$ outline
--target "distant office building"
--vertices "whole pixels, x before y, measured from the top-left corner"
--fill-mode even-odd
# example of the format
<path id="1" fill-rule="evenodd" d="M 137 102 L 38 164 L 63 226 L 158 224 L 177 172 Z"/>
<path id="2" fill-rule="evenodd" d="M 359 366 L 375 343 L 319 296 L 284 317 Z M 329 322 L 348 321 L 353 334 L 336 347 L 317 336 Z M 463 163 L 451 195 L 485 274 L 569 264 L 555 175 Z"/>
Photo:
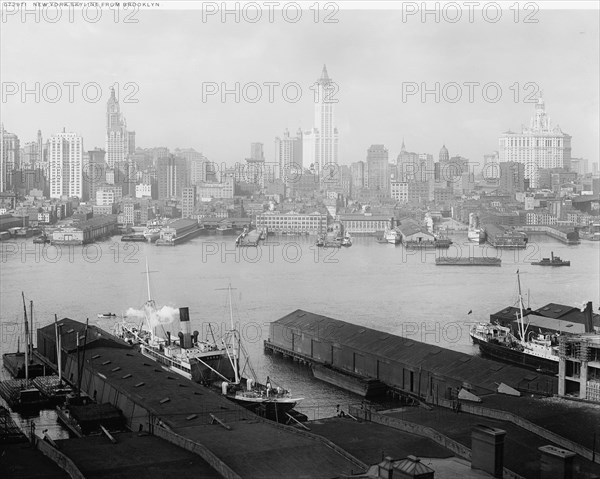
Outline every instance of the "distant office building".
<path id="1" fill-rule="evenodd" d="M 443 163 L 449 161 L 450 158 L 448 149 L 444 146 L 446 145 L 444 144 L 441 149 L 438 156 L 438 162 Z"/>
<path id="2" fill-rule="evenodd" d="M 377 145 L 372 145 L 367 151 L 367 157 L 366 161 L 367 167 L 367 187 L 371 190 L 376 190 L 389 191 L 388 151 L 383 145 L 379 144 Z"/>
<path id="3" fill-rule="evenodd" d="M 414 181 L 418 165 L 419 154 L 407 151 L 403 140 L 400 153 L 399 154 L 396 161 L 396 180 L 401 182 Z"/>
<path id="4" fill-rule="evenodd" d="M 300 128 L 297 132 L 295 137 L 291 137 L 289 132 L 286 128 L 282 138 L 278 137 L 275 138 L 275 161 L 278 167 L 278 174 L 280 179 L 288 180 L 296 176 L 294 172 L 298 170 L 301 171 L 303 166 L 303 134 Z"/>
<path id="5" fill-rule="evenodd" d="M 484 159 L 483 166 L 482 175 L 485 180 L 496 180 L 500 178 L 499 153 L 496 151 L 492 153 L 484 155 Z"/>
<path id="6" fill-rule="evenodd" d="M 588 159 L 580 158 L 571 158 L 570 163 L 570 170 L 582 176 L 587 174 L 589 170 L 589 164 Z"/>
<path id="7" fill-rule="evenodd" d="M 208 174 L 210 163 L 208 159 L 201 153 L 196 152 L 192 157 L 191 155 L 189 159 L 190 173 L 190 185 L 197 185 L 203 182 L 207 181 Z"/>
<path id="8" fill-rule="evenodd" d="M 257 142 L 253 142 L 255 143 L 251 143 L 251 153 L 250 158 L 255 161 L 260 161 L 265 162 L 264 147 L 263 143 Z"/>
<path id="9" fill-rule="evenodd" d="M 49 171 L 50 197 L 59 199 L 64 196 L 82 198 L 83 194 L 83 141 L 82 137 L 75 133 L 68 133 L 64 131 L 50 137 L 49 142 Z"/>
<path id="10" fill-rule="evenodd" d="M 83 178 L 82 177 L 83 201 L 94 200 L 96 196 L 96 191 L 99 186 L 105 183 L 106 179 L 106 168 L 105 157 L 106 153 L 103 149 L 95 148 L 84 153 Z"/>
<path id="11" fill-rule="evenodd" d="M 390 184 L 391 198 L 401 203 L 408 203 L 408 182 L 395 181 L 391 181 Z"/>
<path id="12" fill-rule="evenodd" d="M 571 136 L 562 132 L 559 126 L 552 126 L 550 119 L 546 114 L 544 101 L 541 94 L 535 106 L 535 113 L 528 128 L 522 128 L 521 134 L 510 131 L 505 132 L 499 139 L 499 154 L 501 162 L 515 161 L 525 165 L 525 176 L 532 188 L 539 188 L 539 169 L 569 167 L 571 160 Z"/>
<path id="13" fill-rule="evenodd" d="M 0 155 L 0 192 L 11 191 L 12 189 L 12 172 L 17 168 L 20 163 L 20 142 L 18 137 L 16 134 L 7 132 L 2 124 L 0 127 L 0 146 L 1 150 Z"/>
<path id="14" fill-rule="evenodd" d="M 363 160 L 350 164 L 350 169 L 352 180 L 352 185 L 354 189 L 358 189 L 366 187 L 366 164 Z"/>
<path id="15" fill-rule="evenodd" d="M 141 183 L 142 184 L 137 184 L 135 188 L 135 194 L 136 198 L 138 198 L 151 197 L 152 193 L 152 191 L 151 184 L 147 184 Z"/>
<path id="16" fill-rule="evenodd" d="M 104 185 L 100 185 L 96 190 L 96 195 L 95 199 L 96 205 L 101 206 L 108 206 L 112 205 L 121 201 L 122 197 L 122 189 L 115 185 L 110 185 L 106 184 Z"/>
<path id="17" fill-rule="evenodd" d="M 222 176 L 222 182 L 207 182 L 196 185 L 196 191 L 197 197 L 204 201 L 212 199 L 231 199 L 234 195 L 234 179 L 233 175 L 228 174 Z"/>
<path id="18" fill-rule="evenodd" d="M 326 164 L 338 164 L 338 131 L 334 124 L 334 106 L 337 101 L 336 95 L 337 89 L 334 82 L 329 78 L 326 67 L 324 64 L 321 77 L 317 81 L 316 88 L 313 92 L 315 96 L 315 120 L 313 129 L 304 133 L 303 138 L 303 149 L 304 163 L 308 166 L 313 165 L 318 175 Z"/>
<path id="19" fill-rule="evenodd" d="M 157 159 L 158 199 L 167 199 L 180 197 L 183 189 L 188 184 L 187 167 L 185 159 L 171 155 L 169 157 Z"/>
<path id="20" fill-rule="evenodd" d="M 107 103 L 106 118 L 106 162 L 110 168 L 123 163 L 135 152 L 135 132 L 131 132 L 127 131 L 125 118 L 121 115 L 118 99 L 116 98 L 114 88 L 110 87 L 111 95 Z"/>
<path id="21" fill-rule="evenodd" d="M 182 191 L 182 218 L 191 218 L 194 213 L 196 205 L 196 186 L 192 186 L 188 187 L 184 187 Z"/>

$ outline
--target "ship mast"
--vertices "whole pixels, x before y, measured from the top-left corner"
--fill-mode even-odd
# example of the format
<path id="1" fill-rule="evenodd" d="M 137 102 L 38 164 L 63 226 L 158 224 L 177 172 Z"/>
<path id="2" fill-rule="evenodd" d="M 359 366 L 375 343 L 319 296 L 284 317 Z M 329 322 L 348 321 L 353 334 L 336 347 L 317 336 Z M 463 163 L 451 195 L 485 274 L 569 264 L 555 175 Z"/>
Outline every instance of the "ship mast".
<path id="1" fill-rule="evenodd" d="M 229 283 L 228 289 L 229 307 L 231 328 L 233 341 L 232 347 L 233 346 L 234 373 L 234 377 L 236 385 L 240 382 L 239 373 L 238 368 L 239 370 L 239 363 L 237 351 L 235 342 L 237 338 L 236 339 L 236 334 L 234 326 L 233 315 L 232 297 L 231 293 L 232 289 Z"/>
<path id="2" fill-rule="evenodd" d="M 523 311 L 524 307 L 523 302 L 521 286 L 520 279 L 519 271 L 517 269 L 518 292 L 518 297 L 520 313 L 518 320 L 519 328 L 519 332 L 521 337 L 521 341 L 525 341 L 525 337 L 526 329 L 524 325 L 523 316 L 524 318 Z"/>

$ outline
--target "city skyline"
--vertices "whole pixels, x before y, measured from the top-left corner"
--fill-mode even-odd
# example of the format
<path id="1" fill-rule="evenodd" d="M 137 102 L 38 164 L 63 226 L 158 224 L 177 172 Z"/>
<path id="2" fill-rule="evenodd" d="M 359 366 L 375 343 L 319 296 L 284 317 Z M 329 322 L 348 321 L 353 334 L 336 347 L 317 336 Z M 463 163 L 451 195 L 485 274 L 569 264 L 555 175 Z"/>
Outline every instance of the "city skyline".
<path id="1" fill-rule="evenodd" d="M 587 158 L 593 163 L 598 157 L 598 89 L 598 67 L 580 61 L 598 54 L 598 35 L 592 18 L 583 11 L 539 11 L 539 24 L 474 23 L 433 50 L 431 45 L 450 32 L 452 24 L 403 23 L 399 40 L 421 40 L 402 53 L 382 40 L 393 39 L 391 25 L 401 12 L 370 11 L 362 12 L 341 9 L 338 24 L 303 23 L 303 35 L 288 24 L 203 24 L 201 33 L 173 32 L 191 23 L 199 11 L 141 11 L 140 24 L 128 25 L 105 22 L 68 25 L 64 35 L 57 34 L 57 25 L 41 24 L 31 33 L 32 38 L 52 31 L 56 33 L 44 48 L 28 41 L 21 52 L 3 51 L 4 82 L 27 83 L 97 82 L 102 87 L 102 97 L 96 104 L 83 101 L 80 90 L 73 103 L 68 103 L 66 86 L 61 101 L 35 103 L 32 94 L 21 104 L 18 94 L 4 99 L 2 120 L 7 131 L 17 134 L 23 144 L 34 139 L 39 128 L 46 138 L 63 130 L 78 132 L 83 137 L 85 150 L 104 145 L 103 117 L 110 86 L 118 80 L 121 111 L 136 132 L 136 143 L 142 147 L 194 148 L 212 161 L 232 165 L 247 157 L 248 143 L 263 142 L 267 161 L 275 162 L 275 139 L 282 131 L 313 128 L 314 103 L 311 90 L 324 63 L 339 87 L 335 126 L 339 129 L 339 164 L 365 160 L 370 144 L 385 144 L 392 162 L 400 152 L 403 138 L 409 150 L 436 154 L 444 143 L 452 156 L 459 155 L 483 164 L 483 155 L 498 149 L 497 142 L 502 131 L 517 130 L 530 119 L 535 103 L 523 103 L 524 96 L 543 90 L 549 116 L 573 137 L 572 156 Z M 236 83 L 295 82 L 302 87 L 302 97 L 295 103 L 282 100 L 281 90 L 275 89 L 275 102 L 269 103 L 264 97 L 260 102 L 222 103 L 217 93 L 202 100 L 202 82 L 232 84 Z M 418 94 L 402 96 L 411 85 L 424 83 L 430 88 L 434 83 L 497 82 L 504 96 L 496 103 L 484 101 L 476 89 L 473 104 L 464 99 L 468 88 L 464 87 L 462 101 L 434 103 L 432 94 L 422 103 Z M 59 68 L 49 61 L 47 69 L 38 69 L 45 48 L 59 48 L 76 38 L 74 57 L 80 58 L 82 68 Z M 82 54 L 107 36 L 105 49 L 132 33 L 148 41 L 101 58 L 84 58 Z M 162 26 L 179 49 L 155 48 L 153 58 L 150 51 L 158 45 L 149 32 L 163 22 L 157 16 L 173 18 Z M 513 69 L 498 68 L 511 54 L 498 48 L 497 31 L 504 32 L 506 49 L 528 38 L 512 58 Z M 188 54 L 206 34 L 231 39 L 209 50 Z M 455 53 L 466 45 L 483 55 L 476 68 L 464 69 L 471 60 Z M 296 61 L 279 54 L 299 39 L 298 34 L 306 40 L 296 50 Z M 549 52 L 561 56 L 560 69 L 542 58 Z M 3 36 L 20 36 L 24 30 L 3 25 Z M 561 13 L 574 19 L 558 33 L 554 28 L 561 23 Z M 374 34 L 372 40 L 359 32 L 352 38 L 357 23 Z M 255 40 L 240 48 L 238 39 L 251 31 Z M 269 41 L 284 30 L 285 34 L 275 46 Z M 366 28 L 379 18 L 383 23 L 380 29 Z M 180 73 L 187 76 L 175 82 L 167 81 Z M 308 48 L 319 42 L 326 46 L 312 51 Z M 456 62 L 442 60 L 452 53 Z M 225 64 L 218 57 L 236 60 Z M 151 66 L 162 70 L 151 75 Z M 468 42 L 474 34 L 479 42 Z M 448 87 L 445 96 L 455 93 Z M 519 91 L 519 103 L 513 100 Z M 527 81 L 536 84 L 525 88 Z M 529 58 L 537 50 L 540 55 Z M 379 61 L 387 54 L 387 62 Z"/>

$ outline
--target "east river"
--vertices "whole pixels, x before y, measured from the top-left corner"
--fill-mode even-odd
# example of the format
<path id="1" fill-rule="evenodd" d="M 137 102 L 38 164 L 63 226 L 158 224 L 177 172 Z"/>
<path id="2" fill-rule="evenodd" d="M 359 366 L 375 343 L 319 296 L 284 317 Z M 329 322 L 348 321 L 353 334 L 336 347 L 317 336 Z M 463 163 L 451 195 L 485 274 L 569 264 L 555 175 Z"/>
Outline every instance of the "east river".
<path id="1" fill-rule="evenodd" d="M 114 312 L 120 315 L 130 308 L 139 308 L 147 299 L 145 260 L 149 263 L 151 292 L 158 306 L 189 307 L 192 327 L 206 337 L 209 322 L 216 336 L 229 328 L 228 284 L 233 288 L 234 320 L 238 325 L 260 381 L 268 376 L 305 399 L 297 409 L 308 415 L 310 419 L 332 415 L 336 405 L 361 401 L 357 397 L 313 379 L 308 369 L 291 362 L 263 354 L 263 340 L 268 338 L 270 323 L 297 309 L 301 309 L 372 328 L 472 354 L 478 354 L 468 335 L 469 325 L 476 321 L 487 321 L 490 314 L 517 302 L 517 269 L 520 275 L 525 303 L 536 309 L 550 302 L 580 307 L 583 302 L 592 301 L 596 311 L 600 303 L 600 244 L 586 241 L 576 246 L 568 246 L 545 236 L 532 235 L 526 250 L 497 250 L 489 246 L 469 243 L 464 232 L 449 237 L 455 242 L 449 250 L 407 251 L 401 246 L 377 243 L 372 237 L 356 237 L 351 248 L 331 249 L 315 248 L 313 236 L 273 236 L 258 248 L 235 248 L 234 237 L 204 236 L 174 247 L 159 247 L 145 243 L 122 243 L 119 237 L 82 247 L 34 245 L 32 239 L 0 243 L 0 344 L 2 353 L 17 351 L 17 339 L 22 332 L 22 291 L 27 301 L 33 300 L 35 328 L 54 322 L 54 315 L 85 321 L 111 331 L 115 320 L 98 319 L 98 313 Z M 436 266 L 435 259 L 439 255 L 501 257 L 502 267 Z M 529 264 L 551 254 L 571 261 L 571 267 L 542 267 Z M 176 334 L 180 325 L 175 321 L 164 328 Z"/>

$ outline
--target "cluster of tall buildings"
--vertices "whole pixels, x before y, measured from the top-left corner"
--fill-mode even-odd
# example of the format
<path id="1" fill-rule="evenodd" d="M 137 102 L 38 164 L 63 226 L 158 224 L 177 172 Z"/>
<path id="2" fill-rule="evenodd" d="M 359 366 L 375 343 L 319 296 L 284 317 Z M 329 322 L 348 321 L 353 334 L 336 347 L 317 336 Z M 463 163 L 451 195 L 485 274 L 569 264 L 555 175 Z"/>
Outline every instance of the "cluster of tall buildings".
<path id="1" fill-rule="evenodd" d="M 304 197 L 319 189 L 333 194 L 339 192 L 357 199 L 391 199 L 402 202 L 443 201 L 469 190 L 474 184 L 474 174 L 466 158 L 450 155 L 445 145 L 441 148 L 436 162 L 432 154 L 407 151 L 404 142 L 396 159 L 390 161 L 389 149 L 384 144 L 373 144 L 367 149 L 365 159 L 347 166 L 338 164 L 339 138 L 334 116 L 337 88 L 324 66 L 314 88 L 314 126 L 306 131 L 299 127 L 293 136 L 287 128 L 282 136 L 275 138 L 274 162 L 267 163 L 263 143 L 250 144 L 250 156 L 232 167 L 217 165 L 192 148 L 169 150 L 164 147 L 142 149 L 135 146 L 135 132 L 129 130 L 113 88 L 107 101 L 105 147 L 85 151 L 81 135 L 63 130 L 43 141 L 41 130 L 34 141 L 21 144 L 17 135 L 0 128 L 2 150 L 0 168 L 0 192 L 28 192 L 34 188 L 51 198 L 76 197 L 103 205 L 122 197 L 162 199 L 186 199 L 187 210 L 193 203 L 188 198 L 233 198 L 234 194 L 253 193 L 278 180 L 289 197 Z M 586 174 L 588 167 L 586 159 L 571 158 L 571 137 L 553 124 L 546 113 L 544 99 L 540 96 L 535 106 L 535 113 L 528 127 L 523 127 L 521 133 L 505 132 L 499 138 L 499 150 L 484 156 L 483 177 L 497 182 L 499 192 L 512 194 L 562 181 L 571 173 Z"/>

